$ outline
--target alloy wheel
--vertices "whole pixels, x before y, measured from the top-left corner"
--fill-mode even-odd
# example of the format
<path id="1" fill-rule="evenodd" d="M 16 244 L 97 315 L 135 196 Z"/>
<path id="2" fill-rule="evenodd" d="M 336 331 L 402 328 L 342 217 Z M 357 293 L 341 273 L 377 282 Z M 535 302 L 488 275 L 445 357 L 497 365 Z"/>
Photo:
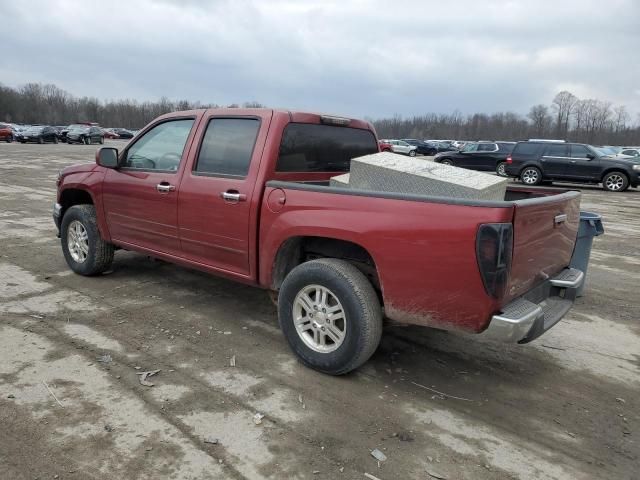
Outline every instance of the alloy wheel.
<path id="1" fill-rule="evenodd" d="M 293 318 L 296 331 L 298 335 L 307 346 L 318 353 L 329 353 L 338 349 L 344 341 L 347 331 L 347 321 L 344 309 L 336 295 L 326 287 L 319 285 L 308 285 L 298 292 L 293 303 Z"/>

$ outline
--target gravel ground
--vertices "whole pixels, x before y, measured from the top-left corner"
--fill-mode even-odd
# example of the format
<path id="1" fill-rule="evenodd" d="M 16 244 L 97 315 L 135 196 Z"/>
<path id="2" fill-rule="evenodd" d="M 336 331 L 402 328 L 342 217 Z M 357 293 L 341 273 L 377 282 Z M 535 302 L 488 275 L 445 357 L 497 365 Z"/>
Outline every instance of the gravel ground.
<path id="1" fill-rule="evenodd" d="M 127 252 L 117 251 L 113 271 L 95 279 L 73 275 L 65 264 L 51 217 L 57 171 L 68 164 L 93 161 L 94 146 L 0 144 L 0 479 L 176 479 L 265 478 L 364 479 L 366 472 L 380 479 L 637 479 L 640 449 L 640 327 L 636 295 L 640 271 L 640 192 L 609 194 L 595 187 L 583 187 L 582 208 L 603 214 L 607 234 L 595 240 L 587 291 L 564 321 L 535 342 L 524 346 L 496 344 L 476 337 L 410 327 L 387 327 L 379 350 L 365 366 L 346 377 L 332 378 L 305 368 L 294 359 L 278 329 L 275 309 L 264 292 Z M 149 388 L 138 382 L 140 372 L 160 369 Z M 380 463 L 369 452 L 377 448 L 388 457 Z M 265 415 L 259 426 L 253 421 L 256 412 Z"/>

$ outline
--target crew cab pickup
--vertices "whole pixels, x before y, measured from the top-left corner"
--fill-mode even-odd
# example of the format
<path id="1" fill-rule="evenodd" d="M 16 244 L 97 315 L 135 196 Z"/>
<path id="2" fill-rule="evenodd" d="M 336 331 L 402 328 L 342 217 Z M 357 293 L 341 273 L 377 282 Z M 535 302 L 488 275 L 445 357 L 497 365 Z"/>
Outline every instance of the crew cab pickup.
<path id="1" fill-rule="evenodd" d="M 328 180 L 349 170 L 351 159 L 380 151 L 372 124 L 355 119 L 269 109 L 210 109 L 170 113 L 151 122 L 121 151 L 106 146 L 97 151 L 95 163 L 70 166 L 60 172 L 54 215 L 65 259 L 72 270 L 80 275 L 98 275 L 111 267 L 116 249 L 132 250 L 275 292 L 281 329 L 292 349 L 306 365 L 329 374 L 344 374 L 365 363 L 379 345 L 384 320 L 475 333 L 509 342 L 528 343 L 558 322 L 572 306 L 584 273 L 568 267 L 578 231 L 580 193 L 510 186 L 503 201 L 479 201 L 331 187 Z"/>

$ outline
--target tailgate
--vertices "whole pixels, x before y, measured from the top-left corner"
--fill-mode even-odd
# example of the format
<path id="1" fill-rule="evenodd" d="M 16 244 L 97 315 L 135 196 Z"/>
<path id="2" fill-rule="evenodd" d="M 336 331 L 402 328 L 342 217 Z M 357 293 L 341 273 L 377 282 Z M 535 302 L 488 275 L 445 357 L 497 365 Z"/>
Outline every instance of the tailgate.
<path id="1" fill-rule="evenodd" d="M 522 295 L 549 277 L 556 274 L 569 265 L 578 232 L 580 209 L 580 192 L 566 192 L 561 194 L 516 201 L 513 222 L 514 232 L 512 266 L 505 302 Z"/>

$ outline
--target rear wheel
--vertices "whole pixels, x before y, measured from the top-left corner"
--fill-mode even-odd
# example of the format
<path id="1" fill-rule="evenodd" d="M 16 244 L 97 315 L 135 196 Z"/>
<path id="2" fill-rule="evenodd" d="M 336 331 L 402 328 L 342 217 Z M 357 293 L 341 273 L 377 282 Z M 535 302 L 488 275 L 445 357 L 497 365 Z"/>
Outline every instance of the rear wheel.
<path id="1" fill-rule="evenodd" d="M 356 369 L 369 359 L 379 344 L 382 331 L 382 310 L 375 290 L 363 273 L 350 263 L 337 259 L 320 259 L 303 263 L 292 270 L 284 280 L 278 296 L 279 321 L 284 334 L 291 348 L 304 364 L 312 368 L 331 375 L 342 375 Z"/>
<path id="2" fill-rule="evenodd" d="M 104 144 L 104 137 L 100 137 L 99 144 Z"/>
<path id="3" fill-rule="evenodd" d="M 615 192 L 621 192 L 627 190 L 629 186 L 629 180 L 626 174 L 617 171 L 615 172 L 610 172 L 605 175 L 602 181 L 604 190 Z"/>
<path id="4" fill-rule="evenodd" d="M 65 259 L 72 270 L 81 275 L 90 276 L 102 273 L 110 268 L 114 255 L 114 246 L 104 241 L 101 237 L 98 229 L 95 209 L 93 205 L 77 205 L 68 209 L 63 218 L 61 228 L 61 243 Z"/>
<path id="5" fill-rule="evenodd" d="M 45 143 L 44 142 L 44 141 L 43 137 L 39 137 L 38 139 L 38 143 L 41 144 Z"/>
<path id="6" fill-rule="evenodd" d="M 416 150 L 412 150 L 407 154 L 411 157 L 415 157 L 416 155 Z"/>
<path id="7" fill-rule="evenodd" d="M 58 139 L 55 135 L 53 138 L 53 142 L 54 144 L 58 144 Z"/>
<path id="8" fill-rule="evenodd" d="M 88 136 L 84 138 L 84 142 L 86 145 L 90 145 L 91 143 L 91 138 Z"/>
<path id="9" fill-rule="evenodd" d="M 439 163 L 446 165 L 453 166 L 453 162 L 449 159 L 443 159 L 445 160 L 441 160 Z"/>
<path id="10" fill-rule="evenodd" d="M 505 177 L 507 177 L 508 176 L 506 172 L 506 162 L 499 162 L 496 168 L 496 172 L 498 176 Z"/>
<path id="11" fill-rule="evenodd" d="M 520 178 L 523 183 L 527 185 L 539 185 L 542 181 L 542 175 L 540 170 L 536 167 L 527 167 L 520 173 Z"/>

